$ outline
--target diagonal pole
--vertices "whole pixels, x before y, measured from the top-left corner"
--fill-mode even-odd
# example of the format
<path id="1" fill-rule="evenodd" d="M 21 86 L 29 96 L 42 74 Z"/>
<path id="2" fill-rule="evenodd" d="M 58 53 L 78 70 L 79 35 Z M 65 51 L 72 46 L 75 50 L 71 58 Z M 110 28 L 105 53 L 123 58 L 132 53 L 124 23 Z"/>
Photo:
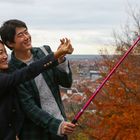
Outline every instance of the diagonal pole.
<path id="1" fill-rule="evenodd" d="M 75 124 L 78 120 L 80 117 L 84 112 L 91 102 L 95 97 L 97 94 L 102 88 L 107 81 L 119 66 L 131 51 L 137 44 L 140 40 L 140 35 L 136 41 L 135 40 L 133 44 L 128 50 L 116 64 L 110 72 L 102 82 L 98 88 L 96 90 L 85 104 L 83 107 L 77 114 L 72 121 L 73 124 Z"/>

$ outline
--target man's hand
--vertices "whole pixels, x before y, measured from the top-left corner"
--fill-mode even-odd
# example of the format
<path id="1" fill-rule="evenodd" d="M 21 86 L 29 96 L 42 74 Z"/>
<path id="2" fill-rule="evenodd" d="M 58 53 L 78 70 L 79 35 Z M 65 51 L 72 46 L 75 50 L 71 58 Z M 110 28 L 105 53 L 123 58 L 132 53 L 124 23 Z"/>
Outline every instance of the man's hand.
<path id="1" fill-rule="evenodd" d="M 76 125 L 70 122 L 63 122 L 61 126 L 61 134 L 64 135 L 68 135 L 72 133 L 75 129 Z"/>

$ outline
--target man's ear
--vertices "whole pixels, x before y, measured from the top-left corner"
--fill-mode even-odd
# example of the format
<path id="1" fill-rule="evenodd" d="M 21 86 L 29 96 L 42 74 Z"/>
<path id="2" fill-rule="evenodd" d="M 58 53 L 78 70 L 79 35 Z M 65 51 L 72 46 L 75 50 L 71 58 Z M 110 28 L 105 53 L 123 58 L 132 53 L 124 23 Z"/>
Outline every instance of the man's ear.
<path id="1" fill-rule="evenodd" d="M 12 51 L 13 47 L 13 43 L 10 43 L 8 40 L 6 43 L 10 50 L 11 49 Z"/>

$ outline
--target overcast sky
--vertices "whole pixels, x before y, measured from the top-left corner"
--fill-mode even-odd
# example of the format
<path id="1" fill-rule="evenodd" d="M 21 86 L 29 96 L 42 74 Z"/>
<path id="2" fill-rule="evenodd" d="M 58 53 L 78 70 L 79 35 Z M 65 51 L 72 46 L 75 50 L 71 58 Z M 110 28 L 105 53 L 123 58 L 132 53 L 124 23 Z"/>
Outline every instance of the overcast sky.
<path id="1" fill-rule="evenodd" d="M 140 8 L 140 4 L 139 0 L 101 0 L 103 1 L 95 0 L 0 0 L 0 24 L 5 21 L 9 19 L 19 19 L 24 21 L 27 25 L 32 36 L 34 46 L 39 46 L 44 44 L 48 44 L 53 48 L 51 49 L 56 49 L 59 43 L 59 39 L 63 37 L 67 37 L 71 39 L 72 42 L 75 49 L 74 54 L 98 54 L 100 49 L 105 48 L 109 48 L 106 44 L 112 39 L 112 31 L 118 28 L 122 25 L 126 23 L 128 16 L 128 2 L 132 7 L 136 7 Z M 110 47 L 109 52 L 113 54 L 113 48 Z"/>

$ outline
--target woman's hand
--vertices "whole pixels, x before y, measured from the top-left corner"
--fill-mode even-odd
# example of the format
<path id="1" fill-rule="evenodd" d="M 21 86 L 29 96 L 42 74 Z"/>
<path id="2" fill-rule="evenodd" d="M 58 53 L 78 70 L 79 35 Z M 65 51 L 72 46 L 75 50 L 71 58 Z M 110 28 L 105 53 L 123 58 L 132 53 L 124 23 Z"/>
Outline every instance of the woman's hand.
<path id="1" fill-rule="evenodd" d="M 62 55 L 58 58 L 58 62 L 60 63 L 64 62 L 65 58 L 63 57 L 67 54 L 72 54 L 72 53 L 74 49 L 71 44 L 71 41 L 69 39 L 65 38 L 66 39 L 62 38 L 64 39 L 60 39 L 61 44 L 59 46 L 57 50 L 59 53 L 60 54 Z"/>

